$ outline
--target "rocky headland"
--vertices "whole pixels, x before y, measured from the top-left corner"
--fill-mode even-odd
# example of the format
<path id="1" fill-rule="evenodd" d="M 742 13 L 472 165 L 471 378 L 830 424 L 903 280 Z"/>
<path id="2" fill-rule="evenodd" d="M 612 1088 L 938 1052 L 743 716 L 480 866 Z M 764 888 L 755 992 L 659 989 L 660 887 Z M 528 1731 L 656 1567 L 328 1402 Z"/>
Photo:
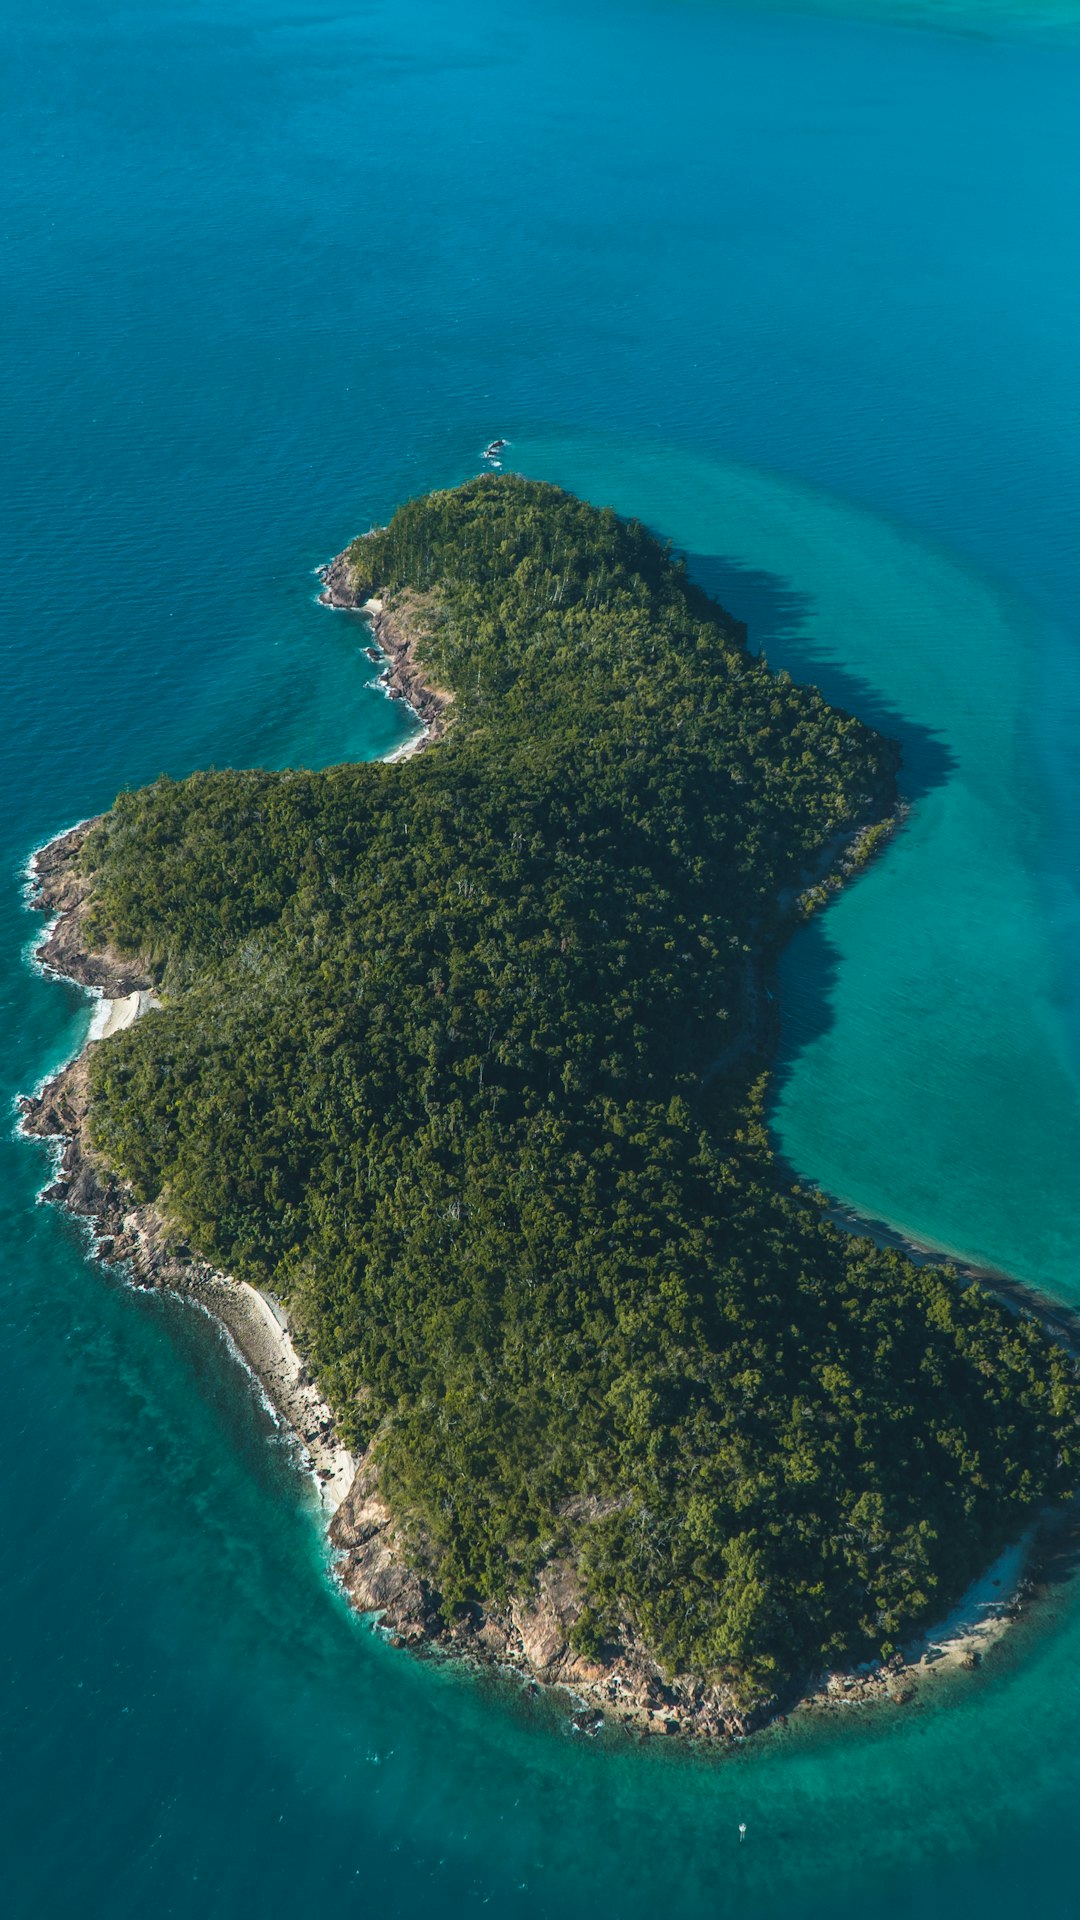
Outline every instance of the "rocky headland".
<path id="1" fill-rule="evenodd" d="M 423 596 L 405 591 L 394 596 L 369 595 L 357 583 L 357 572 L 348 547 L 318 571 L 324 586 L 319 597 L 322 604 L 333 609 L 361 612 L 369 624 L 375 643 L 385 661 L 383 680 L 389 697 L 405 701 L 419 717 L 425 730 L 421 744 L 431 743 L 444 733 L 454 694 L 433 685 L 418 662 L 418 654 L 422 649 L 424 626 Z"/>

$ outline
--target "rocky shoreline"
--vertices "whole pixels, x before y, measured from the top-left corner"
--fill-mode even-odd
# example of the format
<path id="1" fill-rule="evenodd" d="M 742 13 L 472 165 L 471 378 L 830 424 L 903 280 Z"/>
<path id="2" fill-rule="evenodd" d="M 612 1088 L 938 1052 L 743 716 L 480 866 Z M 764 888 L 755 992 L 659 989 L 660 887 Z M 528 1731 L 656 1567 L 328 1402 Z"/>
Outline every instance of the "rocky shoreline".
<path id="1" fill-rule="evenodd" d="M 361 612 L 369 624 L 376 645 L 386 661 L 383 679 L 389 698 L 406 701 L 421 721 L 425 731 L 415 744 L 409 742 L 392 757 L 401 757 L 433 742 L 445 732 L 453 694 L 431 684 L 418 662 L 417 653 L 423 642 L 417 596 L 403 593 L 393 597 L 363 597 L 356 585 L 348 548 L 316 571 L 324 586 L 318 600 L 330 609 Z"/>
<path id="2" fill-rule="evenodd" d="M 332 1515 L 328 1536 L 337 1553 L 336 1576 L 357 1611 L 378 1616 L 378 1626 L 395 1644 L 451 1654 L 468 1662 L 513 1673 L 535 1688 L 556 1687 L 570 1695 L 573 1723 L 590 1733 L 612 1718 L 647 1733 L 687 1733 L 721 1739 L 742 1738 L 774 1716 L 778 1703 L 770 1698 L 745 1706 L 723 1688 L 708 1687 L 688 1676 L 669 1684 L 626 1626 L 620 1646 L 607 1663 L 588 1662 L 572 1652 L 569 1635 L 583 1599 L 575 1571 L 568 1562 L 550 1561 L 532 1600 L 446 1622 L 379 1490 L 377 1466 L 369 1453 L 355 1463 L 336 1439 L 331 1408 L 320 1398 L 289 1338 L 282 1309 L 252 1288 L 219 1272 L 173 1232 L 157 1207 L 139 1203 L 92 1147 L 87 1134 L 88 1056 L 94 1041 L 21 1104 L 21 1131 L 57 1146 L 56 1173 L 41 1197 L 92 1223 L 96 1254 L 125 1270 L 134 1284 L 168 1290 L 203 1307 L 223 1324 L 277 1416 L 294 1430 Z M 85 931 L 91 885 L 78 871 L 79 854 L 96 821 L 88 821 L 59 836 L 36 854 L 31 864 L 32 905 L 54 917 L 35 958 L 46 971 L 67 977 L 111 999 L 148 994 L 149 978 L 122 955 L 88 948 Z"/>
<path id="3" fill-rule="evenodd" d="M 588 1733 L 613 1720 L 639 1733 L 735 1741 L 791 1714 L 912 1700 L 925 1677 L 960 1666 L 973 1667 L 1016 1612 L 1024 1556 L 1005 1574 L 972 1590 L 972 1621 L 922 1637 L 888 1663 L 813 1679 L 799 1698 L 760 1697 L 751 1701 L 686 1674 L 667 1680 L 626 1622 L 600 1662 L 575 1654 L 570 1635 L 584 1598 L 571 1562 L 553 1558 L 543 1570 L 535 1596 L 447 1622 L 421 1572 L 422 1542 L 408 1541 L 379 1491 L 377 1465 L 369 1453 L 355 1462 L 335 1437 L 333 1417 L 292 1344 L 281 1304 L 217 1271 L 177 1237 L 157 1208 L 139 1204 L 91 1146 L 87 1135 L 88 1051 L 94 1041 L 21 1106 L 24 1132 L 57 1143 L 56 1177 L 42 1196 L 93 1222 L 96 1252 L 125 1269 L 136 1284 L 165 1288 L 199 1304 L 223 1323 L 278 1418 L 294 1430 L 331 1513 L 329 1538 L 337 1553 L 336 1574 L 351 1603 L 398 1645 L 441 1652 L 513 1674 L 534 1688 L 559 1688 L 570 1696 L 574 1726 Z M 95 821 L 86 821 L 39 849 L 30 866 L 34 906 L 54 916 L 36 956 L 41 966 L 114 1000 L 136 996 L 133 1014 L 153 1005 L 150 979 L 121 954 L 92 950 L 85 931 L 92 883 L 79 872 L 79 855 Z M 385 658 L 388 692 L 407 701 L 424 724 L 415 752 L 445 731 L 450 696 L 427 684 L 417 661 L 423 622 L 407 597 L 359 600 L 345 553 L 321 570 L 326 605 L 362 611 Z M 861 863 L 886 830 L 864 829 L 848 847 L 846 871 Z"/>
<path id="4" fill-rule="evenodd" d="M 355 1463 L 335 1439 L 332 1413 L 312 1384 L 283 1327 L 276 1340 L 267 1323 L 277 1304 L 216 1270 L 173 1232 L 157 1208 L 139 1203 L 91 1146 L 87 1135 L 88 1067 L 89 1041 L 80 1054 L 20 1105 L 23 1133 L 55 1143 L 58 1157 L 53 1180 L 41 1196 L 93 1224 L 95 1250 L 104 1261 L 123 1267 L 136 1285 L 163 1288 L 200 1305 L 223 1323 L 277 1415 L 295 1431 L 332 1512 L 328 1537 L 337 1551 L 336 1576 L 358 1612 L 377 1615 L 380 1628 L 393 1642 L 419 1650 L 437 1648 L 472 1663 L 513 1672 L 535 1687 L 559 1687 L 570 1694 L 575 1726 L 595 1732 L 605 1719 L 616 1719 L 650 1733 L 686 1732 L 729 1739 L 743 1737 L 770 1717 L 777 1703 L 764 1700 L 747 1709 L 722 1690 L 686 1678 L 669 1685 L 626 1627 L 617 1657 L 602 1665 L 573 1654 L 568 1638 L 582 1601 L 576 1574 L 568 1562 L 549 1562 L 532 1601 L 446 1623 L 434 1594 L 410 1560 L 399 1527 L 379 1492 L 377 1467 L 369 1454 Z M 91 886 L 77 868 L 93 819 L 60 835 L 35 855 L 31 864 L 32 905 L 54 917 L 35 958 L 46 971 L 69 978 L 110 999 L 148 993 L 150 978 L 115 952 L 90 950 L 85 932 Z M 396 623 L 382 621 L 379 644 L 391 625 L 396 660 L 407 646 Z M 427 724 L 433 730 L 444 702 Z"/>
<path id="5" fill-rule="evenodd" d="M 53 1178 L 40 1196 L 90 1223 L 97 1256 L 124 1269 L 134 1284 L 167 1290 L 202 1307 L 221 1323 L 277 1419 L 293 1432 L 325 1506 L 334 1509 L 351 1486 L 355 1463 L 336 1438 L 331 1410 L 320 1396 L 290 1338 L 285 1313 L 255 1289 L 216 1270 L 173 1234 L 157 1208 L 140 1204 L 93 1150 L 87 1138 L 88 1051 L 99 1040 L 89 1039 L 82 1052 L 20 1103 L 20 1129 L 26 1136 L 47 1141 L 57 1150 Z M 89 820 L 59 836 L 33 855 L 30 868 L 33 906 L 56 915 L 34 957 L 45 971 L 77 982 L 116 1004 L 136 996 L 132 1015 L 148 1012 L 157 1003 L 147 976 L 122 957 L 108 951 L 91 952 L 83 937 L 90 887 L 75 869 L 80 851 L 96 820 Z"/>

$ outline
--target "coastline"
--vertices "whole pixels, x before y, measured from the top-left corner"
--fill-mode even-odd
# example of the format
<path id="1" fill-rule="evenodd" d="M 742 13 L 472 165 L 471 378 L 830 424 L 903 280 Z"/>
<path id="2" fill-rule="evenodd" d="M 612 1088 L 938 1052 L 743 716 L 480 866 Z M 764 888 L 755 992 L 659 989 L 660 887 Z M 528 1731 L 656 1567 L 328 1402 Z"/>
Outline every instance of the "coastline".
<path id="1" fill-rule="evenodd" d="M 329 1517 L 351 1487 L 356 1461 L 336 1438 L 332 1413 L 311 1380 L 290 1335 L 285 1310 L 249 1284 L 222 1273 L 174 1239 L 157 1209 L 139 1204 L 92 1152 L 85 1135 L 88 1050 L 161 1005 L 147 980 L 119 955 L 91 953 L 81 942 L 87 888 L 69 868 L 96 820 L 90 819 L 61 834 L 34 853 L 28 867 L 32 905 L 55 914 L 32 958 L 41 971 L 76 982 L 98 997 L 90 1029 L 81 1051 L 20 1101 L 19 1131 L 26 1137 L 46 1141 L 56 1149 L 53 1177 L 39 1198 L 61 1205 L 89 1223 L 96 1256 L 127 1271 L 134 1285 L 160 1288 L 203 1309 L 220 1324 L 276 1421 L 291 1430 Z"/>
<path id="2" fill-rule="evenodd" d="M 416 596 L 401 594 L 391 601 L 387 595 L 360 596 L 350 558 L 351 545 L 315 571 L 323 584 L 318 603 L 335 611 L 360 612 L 369 626 L 375 645 L 386 663 L 380 676 L 389 699 L 404 701 L 415 714 L 423 730 L 386 755 L 381 764 L 391 764 L 410 758 L 441 737 L 446 730 L 454 694 L 431 684 L 417 658 L 424 638 L 419 623 Z"/>
<path id="3" fill-rule="evenodd" d="M 797 1699 L 761 1698 L 748 1704 L 687 1675 L 667 1680 L 625 1625 L 617 1657 L 597 1664 L 572 1653 L 569 1636 L 581 1600 L 575 1575 L 565 1563 L 548 1563 L 532 1601 L 446 1623 L 381 1492 L 371 1454 L 355 1459 L 337 1440 L 332 1411 L 310 1379 L 279 1302 L 217 1270 L 174 1236 L 157 1208 L 138 1204 L 86 1141 L 87 1050 L 159 1005 L 148 980 L 120 955 L 90 952 L 82 938 L 89 884 L 73 870 L 92 819 L 48 842 L 31 860 L 32 905 L 54 915 L 34 956 L 42 970 L 74 980 L 101 996 L 93 1027 L 81 1052 L 21 1102 L 21 1131 L 57 1146 L 55 1176 L 40 1196 L 90 1221 L 97 1256 L 128 1271 L 134 1284 L 161 1287 L 200 1307 L 219 1322 L 276 1419 L 293 1433 L 320 1494 L 336 1559 L 335 1576 L 355 1609 L 370 1617 L 394 1644 L 491 1668 L 535 1688 L 557 1689 L 567 1696 L 573 1726 L 592 1734 L 610 1720 L 639 1735 L 670 1735 L 724 1742 L 738 1741 L 791 1715 L 903 1704 L 915 1699 L 926 1679 L 977 1667 L 1017 1614 L 1031 1586 L 1027 1573 L 1039 1527 L 1000 1557 L 941 1622 L 912 1637 L 892 1660 L 808 1679 Z M 432 736 L 426 731 L 405 745 L 418 752 Z"/>
<path id="4" fill-rule="evenodd" d="M 336 1577 L 356 1610 L 371 1617 L 393 1643 L 455 1657 L 567 1695 L 577 1729 L 595 1733 L 609 1719 L 640 1733 L 736 1742 L 789 1715 L 912 1700 L 926 1675 L 975 1666 L 1018 1611 L 1034 1529 L 977 1582 L 942 1622 L 911 1638 L 891 1660 L 805 1679 L 784 1698 L 738 1696 L 731 1688 L 686 1675 L 665 1676 L 624 1620 L 616 1643 L 591 1662 L 573 1652 L 570 1636 L 585 1596 L 569 1562 L 550 1560 L 528 1600 L 446 1621 L 422 1571 L 422 1558 L 380 1494 L 377 1465 L 370 1451 L 356 1461 L 336 1438 L 332 1411 L 308 1376 L 279 1302 L 216 1270 L 176 1236 L 158 1208 L 139 1204 L 91 1147 L 87 1136 L 88 1050 L 160 1005 L 147 976 L 119 953 L 92 950 L 85 932 L 92 882 L 78 871 L 80 850 L 97 821 L 88 819 L 39 848 L 28 866 L 30 904 L 52 916 L 35 953 L 36 965 L 84 986 L 101 999 L 83 1051 L 21 1103 L 23 1132 L 58 1143 L 55 1177 L 42 1196 L 91 1221 L 98 1255 L 127 1269 L 136 1284 L 162 1287 L 199 1305 L 221 1324 L 272 1412 L 296 1437 L 328 1511 Z M 427 683 L 421 664 L 425 608 L 416 595 L 361 597 L 348 549 L 319 570 L 323 605 L 362 613 L 386 664 L 383 675 L 388 696 L 408 702 L 422 729 L 387 756 L 386 763 L 412 757 L 446 732 L 452 695 Z M 906 817 L 901 803 L 833 838 L 813 872 L 782 903 L 793 921 L 810 914 L 871 859 Z M 775 1016 L 764 976 L 753 985 L 757 1010 L 744 1046 L 764 1053 Z"/>
<path id="5" fill-rule="evenodd" d="M 817 1195 L 825 1219 L 852 1237 L 870 1239 L 879 1247 L 894 1247 L 916 1266 L 946 1266 L 960 1284 L 981 1286 L 1000 1300 L 1011 1312 L 1036 1318 L 1045 1330 L 1076 1355 L 1080 1356 L 1080 1311 L 1028 1282 L 1019 1280 L 1001 1271 L 978 1263 L 930 1241 L 916 1239 L 886 1221 L 865 1213 L 814 1187 L 774 1145 L 775 1163 L 792 1185 Z"/>

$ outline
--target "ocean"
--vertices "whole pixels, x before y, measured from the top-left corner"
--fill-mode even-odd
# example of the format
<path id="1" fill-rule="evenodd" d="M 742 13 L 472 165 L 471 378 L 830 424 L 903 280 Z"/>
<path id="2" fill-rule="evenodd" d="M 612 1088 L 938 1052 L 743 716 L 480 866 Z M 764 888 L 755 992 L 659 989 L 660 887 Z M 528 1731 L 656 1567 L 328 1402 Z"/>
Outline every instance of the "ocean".
<path id="1" fill-rule="evenodd" d="M 560 1703 L 393 1652 L 348 1612 L 332 1584 L 313 1492 L 215 1325 L 98 1267 L 73 1222 L 36 1203 L 48 1157 L 15 1135 L 15 1099 L 82 1043 L 92 1010 L 79 991 L 34 972 L 22 877 L 32 847 L 133 784 L 211 764 L 318 765 L 388 752 L 410 724 L 372 683 L 357 621 L 316 606 L 314 567 L 412 493 L 465 478 L 492 434 L 509 436 L 511 464 L 637 514 L 672 538 L 769 657 L 902 739 L 911 820 L 882 860 L 793 942 L 784 962 L 773 1128 L 787 1158 L 844 1204 L 1080 1304 L 1080 617 L 1077 613 L 1080 7 L 1067 0 L 830 0 L 787 9 L 703 0 L 348 0 L 0 1 L 7 380 L 0 395 L 6 577 L 0 827 L 0 1072 L 9 1122 L 0 1139 L 0 1642 L 0 1900 L 17 1919 L 357 1915 L 732 1916 L 796 1920 L 1070 1913 L 1080 1907 L 1080 1601 L 1068 1579 L 972 1673 L 887 1713 L 777 1730 L 725 1756 L 572 1734 Z"/>

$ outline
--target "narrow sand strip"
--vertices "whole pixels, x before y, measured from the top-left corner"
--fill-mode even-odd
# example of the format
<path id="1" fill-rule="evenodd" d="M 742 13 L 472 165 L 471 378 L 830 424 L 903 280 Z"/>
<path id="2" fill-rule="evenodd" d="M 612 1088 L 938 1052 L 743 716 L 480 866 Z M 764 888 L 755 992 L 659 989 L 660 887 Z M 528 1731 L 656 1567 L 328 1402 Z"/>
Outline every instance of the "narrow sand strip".
<path id="1" fill-rule="evenodd" d="M 153 992 L 144 989 L 138 990 L 123 998 L 113 999 L 102 997 L 95 1012 L 88 1039 L 94 1041 L 106 1038 L 129 1027 L 145 1012 L 160 1008 L 161 1002 Z"/>
<path id="2" fill-rule="evenodd" d="M 413 757 L 426 745 L 429 735 L 429 728 L 425 727 L 395 749 L 383 756 L 383 764 L 391 764 L 401 762 Z"/>
<path id="3" fill-rule="evenodd" d="M 333 1513 L 351 1487 L 356 1465 L 352 1455 L 336 1438 L 331 1411 L 312 1382 L 291 1340 L 285 1308 L 249 1284 L 217 1274 L 202 1278 L 190 1289 L 208 1310 L 226 1326 L 242 1356 L 262 1386 L 269 1402 L 285 1424 L 292 1428 L 305 1451 L 325 1509 Z"/>

